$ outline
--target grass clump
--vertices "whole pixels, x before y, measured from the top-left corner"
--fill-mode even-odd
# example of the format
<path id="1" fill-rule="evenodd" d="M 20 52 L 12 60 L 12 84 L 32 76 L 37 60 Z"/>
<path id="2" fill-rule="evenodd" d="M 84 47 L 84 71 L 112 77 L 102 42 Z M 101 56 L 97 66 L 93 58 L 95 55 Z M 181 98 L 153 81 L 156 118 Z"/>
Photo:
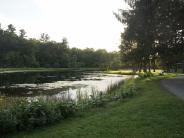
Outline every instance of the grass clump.
<path id="1" fill-rule="evenodd" d="M 127 80 L 128 81 L 124 84 L 126 85 L 123 85 L 120 93 L 120 98 L 121 100 L 127 98 L 133 97 L 136 93 L 138 88 L 135 83 L 135 80 L 131 79 Z"/>
<path id="2" fill-rule="evenodd" d="M 114 85 L 114 87 L 110 85 L 107 91 L 107 96 L 109 96 L 112 102 L 113 101 L 118 100 L 122 100 L 126 98 L 130 98 L 134 96 L 135 95 L 138 88 L 135 82 L 135 79 L 134 78 L 131 78 L 127 79 Z"/>

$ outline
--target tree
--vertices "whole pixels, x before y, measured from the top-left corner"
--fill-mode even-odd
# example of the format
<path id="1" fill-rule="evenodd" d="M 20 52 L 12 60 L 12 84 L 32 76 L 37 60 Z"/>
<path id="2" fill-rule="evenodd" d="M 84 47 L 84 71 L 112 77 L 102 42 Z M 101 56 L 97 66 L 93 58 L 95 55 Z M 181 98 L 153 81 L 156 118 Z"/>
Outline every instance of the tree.
<path id="1" fill-rule="evenodd" d="M 25 38 L 26 36 L 25 37 L 26 33 L 24 29 L 19 30 L 20 32 L 20 36 L 18 37 L 22 38 Z"/>
<path id="2" fill-rule="evenodd" d="M 48 34 L 42 33 L 40 39 L 40 41 L 45 43 L 49 41 L 50 38 Z"/>
<path id="3" fill-rule="evenodd" d="M 120 48 L 124 59 L 127 63 L 131 64 L 136 68 L 143 69 L 144 71 L 151 70 L 151 67 L 154 68 L 156 67 L 156 61 L 159 59 L 162 63 L 163 66 L 169 68 L 174 65 L 180 60 L 182 60 L 183 51 L 183 29 L 184 31 L 183 22 L 183 17 L 184 5 L 184 1 L 180 0 L 126 0 L 130 7 L 130 10 L 120 10 L 120 14 L 115 14 L 118 20 L 127 26 L 124 33 L 121 36 L 122 39 Z M 182 56 L 176 56 L 173 59 L 173 55 L 178 55 L 178 54 Z"/>
<path id="4" fill-rule="evenodd" d="M 158 8 L 155 14 L 156 26 L 157 33 L 156 34 L 157 44 L 157 48 L 161 61 L 163 67 L 168 71 L 171 69 L 169 68 L 176 68 L 176 63 L 182 62 L 184 57 L 183 55 L 184 51 L 184 43 L 183 39 L 184 35 L 184 14 L 183 16 L 184 8 L 184 1 L 180 0 L 174 0 L 176 1 L 171 0 L 165 1 L 167 0 L 163 1 L 159 1 L 158 4 Z"/>
<path id="5" fill-rule="evenodd" d="M 15 33 L 16 29 L 15 28 L 12 24 L 9 24 L 8 27 L 7 31 L 11 33 Z"/>
<path id="6" fill-rule="evenodd" d="M 112 58 L 114 63 L 114 59 L 115 59 L 112 53 L 105 50 L 104 49 L 96 50 L 88 48 L 83 50 L 75 48 L 70 49 L 69 46 L 68 42 L 66 38 L 63 38 L 62 42 L 49 41 L 49 36 L 46 34 L 42 34 L 42 38 L 40 42 L 40 40 L 32 39 L 28 39 L 25 37 L 25 33 L 26 34 L 24 29 L 21 29 L 20 32 L 19 36 L 15 33 L 14 32 L 13 25 L 11 25 L 8 30 L 0 30 L 0 67 L 59 67 L 63 68 L 72 67 L 70 68 L 79 67 L 83 67 L 104 68 L 108 68 L 114 66 L 116 66 L 112 64 Z"/>

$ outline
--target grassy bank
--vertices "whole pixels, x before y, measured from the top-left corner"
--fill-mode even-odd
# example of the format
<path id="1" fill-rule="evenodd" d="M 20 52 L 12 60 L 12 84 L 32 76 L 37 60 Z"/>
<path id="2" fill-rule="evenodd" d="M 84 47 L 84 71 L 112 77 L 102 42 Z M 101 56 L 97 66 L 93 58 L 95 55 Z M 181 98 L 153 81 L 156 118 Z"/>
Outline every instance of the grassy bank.
<path id="1" fill-rule="evenodd" d="M 169 93 L 160 86 L 160 80 L 165 78 L 164 76 L 155 77 L 140 79 L 136 80 L 136 83 L 139 88 L 137 91 L 139 94 L 131 99 L 127 99 L 122 101 L 111 102 L 104 107 L 100 108 L 94 108 L 87 112 L 81 113 L 77 117 L 68 119 L 56 125 L 35 130 L 35 131 L 19 133 L 11 137 L 19 138 L 24 137 L 37 138 L 41 137 L 48 138 L 52 137 L 73 138 L 81 137 L 86 138 L 112 138 L 117 137 L 121 138 L 124 137 L 133 138 L 131 137 L 140 138 L 166 138 L 164 137 L 171 138 L 180 138 L 184 137 L 184 121 L 183 117 L 184 111 L 184 102 L 178 99 L 174 96 Z M 171 77 L 172 75 L 166 76 Z"/>
<path id="2" fill-rule="evenodd" d="M 127 75 L 134 75 L 138 74 L 138 73 L 131 71 L 133 70 L 127 69 L 125 70 L 109 70 L 104 72 L 110 74 L 114 74 Z"/>
<path id="3" fill-rule="evenodd" d="M 138 72 L 133 72 L 133 70 L 129 69 L 122 69 L 120 70 L 111 70 L 105 71 L 105 73 L 114 74 L 127 75 L 135 75 L 146 74 L 142 71 L 140 72 L 136 71 Z M 157 69 L 157 71 L 156 69 L 154 73 L 152 69 L 152 74 L 157 75 L 162 71 L 159 69 Z"/>
<path id="4" fill-rule="evenodd" d="M 0 68 L 0 73 L 9 73 L 24 72 L 45 72 L 60 71 L 95 71 L 102 70 L 104 69 L 96 68 Z"/>

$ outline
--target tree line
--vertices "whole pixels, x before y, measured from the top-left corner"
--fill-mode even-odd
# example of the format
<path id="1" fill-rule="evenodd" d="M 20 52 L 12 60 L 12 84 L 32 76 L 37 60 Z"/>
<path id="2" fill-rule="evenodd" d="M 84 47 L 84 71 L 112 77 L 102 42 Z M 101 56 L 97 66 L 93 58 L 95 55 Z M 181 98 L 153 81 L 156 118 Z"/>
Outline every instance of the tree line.
<path id="1" fill-rule="evenodd" d="M 129 6 L 129 10 L 119 10 L 119 13 L 114 13 L 118 20 L 126 26 L 124 33 L 121 34 L 121 42 L 120 49 L 121 47 L 122 60 L 127 64 L 125 65 L 130 66 L 139 71 L 144 70 L 145 72 L 159 67 L 165 70 L 170 71 L 171 69 L 177 71 L 177 67 L 183 68 L 184 73 L 184 1 L 182 0 L 124 0 Z"/>
<path id="2" fill-rule="evenodd" d="M 77 68 L 81 67 L 96 68 L 121 68 L 120 56 L 120 52 L 108 52 L 103 49 L 95 50 L 91 48 L 87 48 L 83 50 L 76 48 L 69 48 L 68 42 L 66 38 L 62 38 L 62 42 L 51 41 L 48 34 L 41 34 L 40 40 L 34 39 L 26 39 L 26 31 L 23 29 L 19 30 L 19 34 L 16 33 L 16 29 L 11 23 L 6 30 L 0 27 L 0 68 L 15 67 L 45 67 L 68 68 Z"/>

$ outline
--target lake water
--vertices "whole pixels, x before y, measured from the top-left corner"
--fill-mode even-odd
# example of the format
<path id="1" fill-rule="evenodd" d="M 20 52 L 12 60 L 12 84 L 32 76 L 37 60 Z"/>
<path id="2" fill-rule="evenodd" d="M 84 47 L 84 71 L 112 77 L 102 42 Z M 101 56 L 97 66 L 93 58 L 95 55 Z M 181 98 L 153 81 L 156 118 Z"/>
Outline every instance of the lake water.
<path id="1" fill-rule="evenodd" d="M 27 73 L 10 73 L 0 74 L 0 96 L 13 98 L 16 97 L 25 97 L 29 98 L 40 97 L 51 97 L 65 99 L 65 98 L 76 99 L 79 93 L 83 95 L 87 96 L 91 95 L 94 91 L 102 92 L 106 92 L 109 86 L 114 85 L 131 76 L 122 75 L 106 74 L 102 72 L 35 72 L 29 73 L 31 72 Z"/>

